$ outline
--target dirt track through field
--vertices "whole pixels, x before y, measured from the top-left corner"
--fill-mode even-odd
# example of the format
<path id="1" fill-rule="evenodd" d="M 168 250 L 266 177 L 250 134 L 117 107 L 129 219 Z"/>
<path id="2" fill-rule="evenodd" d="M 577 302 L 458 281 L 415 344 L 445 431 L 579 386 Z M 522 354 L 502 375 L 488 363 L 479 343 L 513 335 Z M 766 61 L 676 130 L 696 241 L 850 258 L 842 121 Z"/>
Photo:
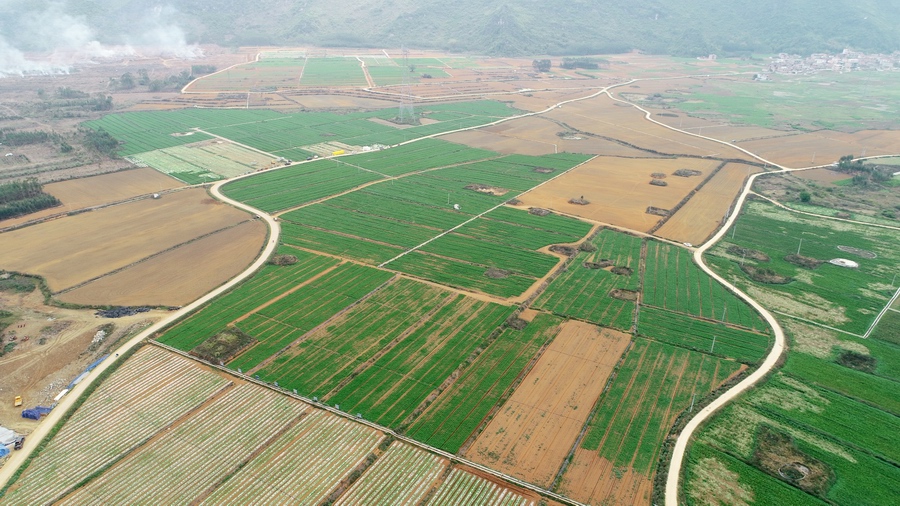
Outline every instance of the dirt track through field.
<path id="1" fill-rule="evenodd" d="M 630 335 L 578 321 L 568 321 L 520 385 L 465 454 L 475 461 L 536 484 L 549 486 L 579 434 L 594 404 L 605 386 L 609 376 L 630 341 Z"/>

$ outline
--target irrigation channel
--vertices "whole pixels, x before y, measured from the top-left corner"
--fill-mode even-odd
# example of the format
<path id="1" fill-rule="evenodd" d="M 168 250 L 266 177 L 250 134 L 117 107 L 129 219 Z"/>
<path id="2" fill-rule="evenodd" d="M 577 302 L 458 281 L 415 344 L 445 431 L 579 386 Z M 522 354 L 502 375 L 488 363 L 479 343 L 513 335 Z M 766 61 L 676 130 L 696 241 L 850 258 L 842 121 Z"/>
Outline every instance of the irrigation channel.
<path id="1" fill-rule="evenodd" d="M 660 78 L 637 78 L 598 89 L 589 95 L 562 101 L 543 110 L 500 119 L 490 123 L 430 135 L 397 144 L 402 145 L 455 133 L 479 129 L 518 119 L 545 114 L 564 105 L 605 95 L 618 102 L 626 104 L 643 112 L 646 120 L 673 131 L 718 143 L 738 150 L 779 170 L 754 174 L 748 178 L 731 214 L 716 234 L 701 246 L 692 249 L 695 263 L 704 271 L 759 312 L 773 329 L 775 341 L 771 350 L 759 368 L 700 410 L 686 425 L 677 438 L 666 477 L 665 502 L 666 506 L 678 506 L 681 470 L 689 441 L 699 426 L 727 403 L 756 384 L 770 373 L 779 361 L 786 347 L 784 332 L 773 315 L 753 299 L 717 274 L 705 262 L 702 254 L 722 238 L 738 217 L 755 180 L 758 176 L 828 167 L 830 164 L 791 169 L 774 163 L 734 144 L 667 125 L 652 118 L 652 113 L 636 104 L 614 97 L 610 90 L 643 81 L 708 77 L 715 74 L 703 74 Z M 275 218 L 267 213 L 224 196 L 220 191 L 221 186 L 232 181 L 283 168 L 277 167 L 216 182 L 210 187 L 210 192 L 215 198 L 264 219 L 269 227 L 269 235 L 265 246 L 254 262 L 243 271 L 222 285 L 141 332 L 122 345 L 92 371 L 62 399 L 56 407 L 27 438 L 22 449 L 13 453 L 0 471 L 0 489 L 5 485 L 90 385 L 123 354 L 157 332 L 181 319 L 249 277 L 263 267 L 277 246 L 281 228 Z M 364 420 L 357 420 L 417 447 L 493 475 L 501 480 L 521 486 L 572 506 L 581 504 L 552 492 L 400 435 L 396 435 L 392 430 Z M 345 417 L 350 415 L 303 398 L 307 402 Z M 737 75 L 736 71 L 719 75 Z M 355 156 L 349 153 L 337 157 Z M 294 165 L 309 163 L 303 160 Z"/>

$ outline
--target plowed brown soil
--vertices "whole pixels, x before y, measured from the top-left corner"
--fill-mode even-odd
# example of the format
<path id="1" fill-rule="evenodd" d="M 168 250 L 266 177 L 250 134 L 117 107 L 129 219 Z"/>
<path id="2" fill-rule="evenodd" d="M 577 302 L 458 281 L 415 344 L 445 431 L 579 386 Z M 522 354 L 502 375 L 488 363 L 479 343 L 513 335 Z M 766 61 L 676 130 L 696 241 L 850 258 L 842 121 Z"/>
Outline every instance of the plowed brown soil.
<path id="1" fill-rule="evenodd" d="M 577 321 L 570 321 L 563 324 L 561 331 L 513 394 L 466 453 L 467 458 L 541 486 L 549 486 L 579 434 L 594 404 L 602 391 L 611 372 L 630 341 L 630 335 Z"/>
<path id="2" fill-rule="evenodd" d="M 661 227 L 656 231 L 655 235 L 679 242 L 700 244 L 716 230 L 724 220 L 732 204 L 743 186 L 745 179 L 751 174 L 762 171 L 762 168 L 741 164 L 727 164 Z"/>
<path id="3" fill-rule="evenodd" d="M 648 206 L 671 209 L 689 194 L 720 162 L 713 160 L 681 159 L 636 159 L 599 157 L 519 198 L 525 207 L 537 207 L 553 209 L 569 214 L 638 231 L 647 231 L 660 221 L 662 217 L 645 213 Z M 687 178 L 670 176 L 678 168 L 692 168 L 702 171 L 705 175 Z M 666 173 L 668 186 L 650 186 L 651 174 L 656 172 Z M 585 206 L 568 203 L 569 199 L 582 197 L 591 203 Z"/>
<path id="4" fill-rule="evenodd" d="M 64 302 L 87 305 L 163 306 L 184 305 L 191 302 L 228 280 L 249 265 L 260 251 L 266 236 L 266 227 L 261 220 L 252 220 L 178 247 L 118 272 L 98 279 L 57 297 Z"/>
<path id="5" fill-rule="evenodd" d="M 168 194 L 159 199 L 147 199 L 62 218 L 4 233 L 0 241 L 13 247 L 0 248 L 0 269 L 42 275 L 53 292 L 60 291 L 137 262 L 150 256 L 214 231 L 222 229 L 248 219 L 248 214 L 210 198 L 204 189 L 197 188 Z M 204 263 L 201 258 L 192 260 L 195 266 Z M 140 285 L 126 288 L 140 291 Z"/>
<path id="6" fill-rule="evenodd" d="M 594 494 L 596 485 L 602 482 L 602 488 L 612 493 L 605 496 L 600 504 L 621 506 L 630 505 L 645 505 L 650 504 L 652 492 L 652 481 L 639 473 L 630 468 L 615 468 L 612 462 L 600 456 L 595 452 L 579 448 L 566 471 L 566 483 L 581 485 L 578 489 L 567 489 L 565 494 L 582 498 L 586 497 L 599 498 Z"/>
<path id="7" fill-rule="evenodd" d="M 741 146 L 773 162 L 793 168 L 830 164 L 838 161 L 843 155 L 866 156 L 886 155 L 896 153 L 900 144 L 900 131 L 890 131 L 863 131 L 852 133 L 829 131 L 812 132 L 779 138 L 743 142 Z"/>

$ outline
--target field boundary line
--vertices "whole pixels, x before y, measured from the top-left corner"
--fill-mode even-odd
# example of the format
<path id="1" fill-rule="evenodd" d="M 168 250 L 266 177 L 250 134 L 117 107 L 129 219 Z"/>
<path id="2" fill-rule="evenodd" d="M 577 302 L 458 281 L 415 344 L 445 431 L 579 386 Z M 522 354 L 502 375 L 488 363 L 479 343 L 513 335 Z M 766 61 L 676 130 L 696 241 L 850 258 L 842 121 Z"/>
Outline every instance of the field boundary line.
<path id="1" fill-rule="evenodd" d="M 895 292 L 893 296 L 887 303 L 881 311 L 868 329 L 866 333 L 862 337 L 865 339 L 870 338 L 869 337 L 874 330 L 877 325 L 883 317 L 887 312 L 889 310 L 898 311 L 891 308 L 900 295 L 900 287 Z"/>
<path id="2" fill-rule="evenodd" d="M 318 408 L 340 417 L 369 427 L 425 451 L 442 457 L 453 463 L 467 466 L 489 474 L 504 481 L 521 487 L 571 506 L 586 506 L 584 504 L 546 489 L 445 451 L 400 434 L 387 427 L 379 425 L 375 422 L 354 416 L 321 402 L 314 401 L 306 397 L 267 383 L 245 374 L 239 373 L 228 368 L 203 361 L 185 352 L 154 340 L 149 340 L 150 345 L 157 346 L 207 367 L 216 369 L 228 375 L 239 377 L 246 381 L 303 402 L 314 408 Z"/>
<path id="3" fill-rule="evenodd" d="M 834 331 L 855 337 L 860 338 L 864 338 L 864 336 L 847 331 L 843 330 L 833 327 L 811 320 L 780 311 L 774 310 L 772 312 L 789 318 L 805 322 L 806 323 Z"/>
<path id="4" fill-rule="evenodd" d="M 792 208 L 776 200 L 751 190 L 750 193 L 755 196 L 770 202 L 780 208 L 792 212 L 819 218 L 827 219 L 855 224 L 863 226 L 870 226 L 900 231 L 900 227 L 882 224 L 866 222 L 826 215 L 813 213 Z"/>
<path id="5" fill-rule="evenodd" d="M 505 201 L 455 226 L 420 244 L 378 265 L 379 268 L 383 268 L 387 265 L 396 260 L 423 247 L 432 242 L 472 222 L 497 209 L 506 205 Z M 518 194 L 514 198 L 518 198 L 525 194 L 538 188 L 570 172 L 595 159 L 597 156 L 595 155 L 586 160 L 555 176 L 546 180 L 531 188 Z"/>
<path id="6" fill-rule="evenodd" d="M 225 68 L 212 73 L 197 77 L 183 87 L 180 92 L 182 94 L 195 94 L 218 93 L 222 93 L 215 91 L 187 91 L 187 89 L 196 82 L 202 79 L 221 73 L 225 72 L 233 68 L 241 65 L 245 65 L 251 63 L 259 62 L 261 52 L 257 52 L 253 61 L 248 61 L 236 63 Z"/>

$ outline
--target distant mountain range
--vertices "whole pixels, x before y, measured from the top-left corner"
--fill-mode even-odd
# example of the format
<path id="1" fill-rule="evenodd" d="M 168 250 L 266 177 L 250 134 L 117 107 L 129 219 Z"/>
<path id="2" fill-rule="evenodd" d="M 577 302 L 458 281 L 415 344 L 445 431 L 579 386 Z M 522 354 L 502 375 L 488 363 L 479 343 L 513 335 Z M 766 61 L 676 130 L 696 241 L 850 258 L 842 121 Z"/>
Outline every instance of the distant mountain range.
<path id="1" fill-rule="evenodd" d="M 181 0 L 157 5 L 153 0 L 71 0 L 63 4 L 42 0 L 0 0 L 0 32 L 8 41 L 34 45 L 27 34 L 15 34 L 17 12 L 54 8 L 88 25 L 102 43 L 130 41 L 133 34 L 152 28 L 154 39 L 180 29 L 188 42 L 215 43 L 227 46 L 252 45 L 306 45 L 360 47 L 414 47 L 510 56 L 613 53 L 636 49 L 651 53 L 691 56 L 713 53 L 722 54 L 791 52 L 803 54 L 852 48 L 868 52 L 890 52 L 900 49 L 900 10 L 896 0 L 647 0 L 616 1 L 606 0 Z"/>

